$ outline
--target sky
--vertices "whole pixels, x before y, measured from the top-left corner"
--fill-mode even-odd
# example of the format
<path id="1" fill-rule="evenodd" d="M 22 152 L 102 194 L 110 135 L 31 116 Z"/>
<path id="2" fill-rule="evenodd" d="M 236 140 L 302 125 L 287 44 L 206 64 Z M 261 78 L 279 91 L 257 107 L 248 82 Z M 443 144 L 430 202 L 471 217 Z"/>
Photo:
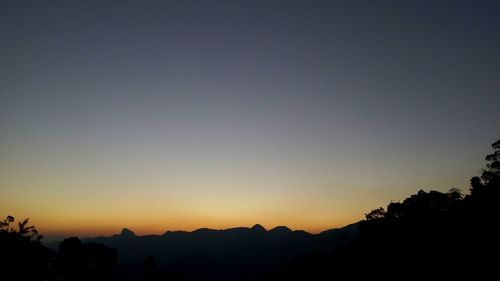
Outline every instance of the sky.
<path id="1" fill-rule="evenodd" d="M 222 228 L 260 224 L 268 228 L 283 225 L 316 233 L 358 221 L 370 210 L 401 200 L 421 189 L 446 191 L 455 186 L 467 193 L 469 179 L 480 173 L 491 144 L 500 137 L 500 1 L 84 1 L 11 1 L 0 1 L 0 216 L 29 217 L 43 235 L 110 235 L 127 226 L 139 234 L 160 234 L 167 230 L 193 230 L 201 227 Z"/>

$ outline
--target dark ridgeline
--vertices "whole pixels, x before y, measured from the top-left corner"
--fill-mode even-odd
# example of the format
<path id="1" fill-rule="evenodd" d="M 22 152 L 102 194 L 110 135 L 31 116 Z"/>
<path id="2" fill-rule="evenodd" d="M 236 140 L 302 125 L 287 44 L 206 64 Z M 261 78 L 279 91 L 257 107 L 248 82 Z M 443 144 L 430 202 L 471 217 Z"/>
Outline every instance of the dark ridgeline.
<path id="1" fill-rule="evenodd" d="M 293 231 L 284 226 L 279 226 L 268 231 L 257 223 L 254 227 L 240 227 L 222 230 L 216 230 L 204 228 L 191 232 L 179 231 L 168 231 L 162 235 L 136 236 L 132 231 L 125 229 L 118 235 L 107 237 L 88 238 L 81 241 L 101 243 L 117 249 L 119 254 L 119 259 L 116 269 L 117 275 L 122 279 L 140 279 L 146 270 L 148 277 L 152 275 L 170 280 L 256 280 L 269 273 L 276 268 L 306 254 L 333 249 L 336 245 L 348 242 L 355 234 L 357 230 L 357 223 L 341 229 L 327 231 L 317 235 L 310 234 L 304 231 Z M 154 268 L 155 274 L 151 273 Z"/>
<path id="2" fill-rule="evenodd" d="M 451 189 L 448 193 L 420 191 L 401 202 L 391 203 L 385 208 L 378 208 L 365 215 L 367 220 L 339 229 L 326 231 L 316 235 L 301 231 L 293 231 L 283 226 L 268 231 L 258 224 L 251 228 L 241 227 L 223 230 L 201 229 L 192 232 L 174 231 L 159 235 L 137 236 L 130 230 L 124 228 L 119 235 L 84 239 L 68 238 L 54 248 L 57 252 L 48 249 L 40 243 L 41 238 L 33 226 L 28 226 L 27 219 L 16 229 L 10 226 L 15 220 L 10 216 L 0 224 L 0 272 L 7 280 L 281 280 L 499 280 L 498 255 L 500 248 L 499 202 L 500 190 L 500 140 L 493 144 L 494 152 L 486 157 L 488 164 L 480 177 L 471 178 L 471 194 L 463 196 L 458 189 Z"/>

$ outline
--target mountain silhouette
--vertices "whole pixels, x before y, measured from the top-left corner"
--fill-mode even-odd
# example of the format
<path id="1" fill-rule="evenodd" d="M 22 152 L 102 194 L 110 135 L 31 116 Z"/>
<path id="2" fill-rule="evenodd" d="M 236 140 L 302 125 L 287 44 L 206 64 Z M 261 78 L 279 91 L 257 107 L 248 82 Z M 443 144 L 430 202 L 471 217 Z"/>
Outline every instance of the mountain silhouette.
<path id="1" fill-rule="evenodd" d="M 263 226 L 259 224 L 255 224 L 251 229 L 254 231 L 259 232 L 265 232 L 266 230 Z"/>
<path id="2" fill-rule="evenodd" d="M 118 234 L 106 237 L 83 238 L 82 243 L 99 243 L 117 249 L 118 254 L 117 271 L 124 275 L 119 278 L 124 280 L 138 278 L 143 271 L 143 264 L 146 258 L 154 258 L 156 267 L 163 275 L 172 276 L 181 276 L 186 279 L 201 280 L 252 280 L 293 259 L 319 251 L 332 250 L 339 244 L 344 244 L 356 237 L 357 223 L 340 229 L 334 229 L 318 234 L 313 234 L 300 230 L 293 231 L 285 226 L 279 226 L 267 231 L 260 223 L 250 227 L 238 227 L 220 230 L 205 228 L 201 228 L 191 232 L 183 231 L 167 231 L 161 235 L 136 236 L 132 230 L 125 228 Z M 50 247 L 55 248 L 58 243 L 50 243 Z"/>
<path id="3" fill-rule="evenodd" d="M 271 233 L 277 235 L 286 235 L 293 231 L 292 230 L 285 226 L 278 226 L 268 231 Z"/>
<path id="4" fill-rule="evenodd" d="M 122 238 L 131 238 L 136 236 L 134 232 L 127 228 L 123 228 L 118 236 Z"/>

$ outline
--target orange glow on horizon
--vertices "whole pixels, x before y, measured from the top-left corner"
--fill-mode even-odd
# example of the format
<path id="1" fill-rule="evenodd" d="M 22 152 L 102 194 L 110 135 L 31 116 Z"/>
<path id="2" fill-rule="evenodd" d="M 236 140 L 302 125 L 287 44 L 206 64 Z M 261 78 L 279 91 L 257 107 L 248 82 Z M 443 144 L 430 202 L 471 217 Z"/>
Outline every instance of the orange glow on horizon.
<path id="1" fill-rule="evenodd" d="M 53 221 L 44 223 L 44 222 L 32 220 L 33 224 L 36 224 L 41 233 L 46 236 L 77 236 L 84 237 L 107 236 L 118 234 L 123 228 L 127 228 L 131 230 L 139 236 L 146 235 L 160 235 L 168 231 L 193 231 L 202 228 L 207 228 L 219 230 L 237 227 L 251 227 L 258 223 L 268 230 L 278 226 L 286 226 L 293 230 L 303 230 L 313 234 L 319 233 L 323 231 L 335 228 L 339 228 L 358 221 L 363 218 L 359 217 L 349 221 L 343 221 L 336 224 L 304 224 L 290 223 L 264 222 L 254 222 L 250 223 L 246 222 L 239 223 L 231 222 L 201 221 L 188 223 L 184 222 L 179 222 L 167 224 L 156 223 L 148 224 L 146 222 L 136 224 L 129 222 L 114 222 L 111 224 L 76 224 L 63 223 L 59 224 Z"/>
<path id="2" fill-rule="evenodd" d="M 109 236 L 120 233 L 121 229 L 127 228 L 133 231 L 138 235 L 160 235 L 168 231 L 193 231 L 200 228 L 221 229 L 226 229 L 236 227 L 251 227 L 256 224 L 260 224 L 268 230 L 278 226 L 286 226 L 293 230 L 303 230 L 315 234 L 329 229 L 342 227 L 360 220 L 362 216 L 333 220 L 337 223 L 332 223 L 328 220 L 322 221 L 315 220 L 299 219 L 292 217 L 279 217 L 263 219 L 259 219 L 255 217 L 236 219 L 231 218 L 199 217 L 195 217 L 189 218 L 183 217 L 164 219 L 158 216 L 141 219 L 133 216 L 127 216 L 119 218 L 106 216 L 98 217 L 90 216 L 86 217 L 76 216 L 47 216 L 39 214 L 34 216 L 29 216 L 28 213 L 20 212 L 10 213 L 17 219 L 15 221 L 30 217 L 30 224 L 34 224 L 43 236 L 48 237 L 54 236 L 61 237 L 77 236 L 82 237 Z"/>

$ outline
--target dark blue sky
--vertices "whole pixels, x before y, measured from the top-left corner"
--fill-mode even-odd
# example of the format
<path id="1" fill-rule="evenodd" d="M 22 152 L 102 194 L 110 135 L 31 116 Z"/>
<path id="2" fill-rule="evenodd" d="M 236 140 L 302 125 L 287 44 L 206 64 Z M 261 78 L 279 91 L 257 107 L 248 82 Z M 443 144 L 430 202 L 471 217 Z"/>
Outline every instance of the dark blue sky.
<path id="1" fill-rule="evenodd" d="M 351 222 L 390 200 L 398 200 L 420 188 L 446 190 L 454 186 L 467 190 L 467 181 L 484 166 L 483 158 L 500 131 L 500 1 L 21 1 L 1 1 L 0 10 L 0 213 L 14 212 L 38 219 L 50 231 L 85 232 L 120 218 L 115 227 L 130 223 L 122 215 L 155 217 L 159 225 L 134 225 L 147 233 L 168 226 L 187 229 L 203 226 L 222 227 L 260 222 L 265 225 L 284 224 L 314 231 Z M 96 216 L 85 217 L 89 205 Z"/>

